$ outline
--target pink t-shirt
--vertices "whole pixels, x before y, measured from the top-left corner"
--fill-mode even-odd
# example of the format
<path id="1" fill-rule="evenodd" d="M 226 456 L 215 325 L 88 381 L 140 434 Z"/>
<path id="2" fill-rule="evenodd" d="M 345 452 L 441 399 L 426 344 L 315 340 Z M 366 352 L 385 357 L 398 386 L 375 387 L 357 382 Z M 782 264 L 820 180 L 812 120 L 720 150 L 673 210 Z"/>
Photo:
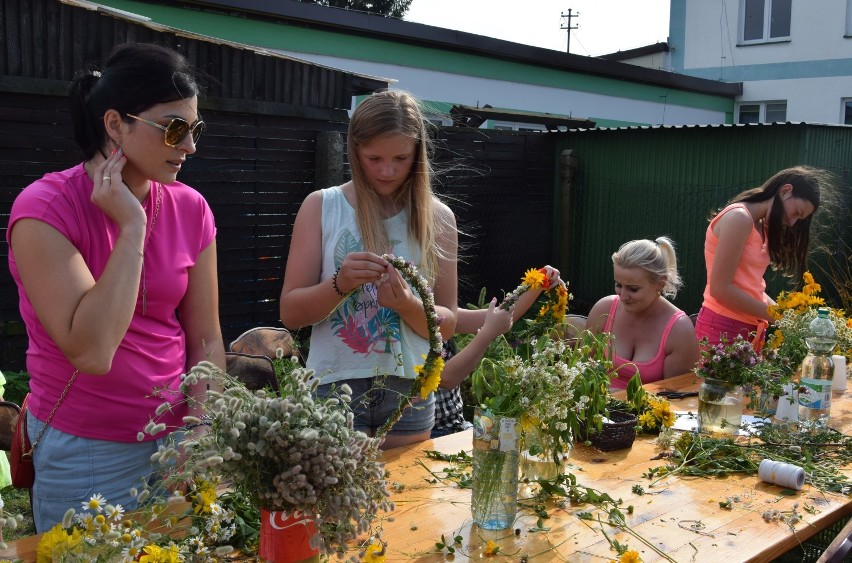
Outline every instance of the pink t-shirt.
<path id="1" fill-rule="evenodd" d="M 166 185 L 154 183 L 143 206 L 148 217 L 144 261 L 145 283 L 147 290 L 147 314 L 142 316 L 141 290 L 136 310 L 127 332 L 115 354 L 110 372 L 104 375 L 89 375 L 81 371 L 50 424 L 63 432 L 83 437 L 133 443 L 161 402 L 180 402 L 179 386 L 181 375 L 185 372 L 186 352 L 185 334 L 175 313 L 186 292 L 189 269 L 195 264 L 200 253 L 215 239 L 216 231 L 212 212 L 200 194 L 186 185 L 177 182 Z M 81 164 L 70 169 L 48 174 L 23 190 L 12 205 L 7 238 L 9 244 L 15 223 L 22 218 L 38 219 L 54 227 L 78 249 L 96 281 L 103 272 L 119 234 L 118 226 L 90 201 L 93 185 Z M 10 243 L 9 268 L 19 290 L 19 307 L 28 332 L 27 369 L 31 377 L 29 407 L 38 419 L 46 420 L 74 371 L 73 367 L 54 343 L 40 323 L 21 282 Z M 180 425 L 186 407 L 179 406 L 159 420 L 169 425 Z M 163 195 L 153 231 L 151 225 L 159 190 Z"/>
<path id="2" fill-rule="evenodd" d="M 766 284 L 763 277 L 770 263 L 770 256 L 760 234 L 756 229 L 752 229 L 747 239 L 733 278 L 733 285 L 749 296 L 760 302 L 766 302 L 765 294 Z M 754 326 L 759 324 L 762 319 L 746 313 L 728 308 L 710 294 L 709 281 L 711 279 L 713 262 L 718 244 L 718 237 L 713 231 L 713 227 L 722 216 L 731 210 L 737 208 L 748 210 L 744 204 L 736 203 L 726 207 L 713 218 L 706 231 L 704 252 L 708 283 L 705 288 L 703 306 L 723 316 Z"/>
<path id="3" fill-rule="evenodd" d="M 628 382 L 638 370 L 643 384 L 662 380 L 664 375 L 665 347 L 668 337 L 676 321 L 686 315 L 683 311 L 677 310 L 668 321 L 661 336 L 657 353 L 651 360 L 644 362 L 636 362 L 618 356 L 613 349 L 612 361 L 617 370 L 618 377 L 611 380 L 611 388 L 618 389 L 625 389 Z M 620 298 L 615 295 L 610 310 L 602 332 L 610 332 L 614 321 L 617 308 Z"/>

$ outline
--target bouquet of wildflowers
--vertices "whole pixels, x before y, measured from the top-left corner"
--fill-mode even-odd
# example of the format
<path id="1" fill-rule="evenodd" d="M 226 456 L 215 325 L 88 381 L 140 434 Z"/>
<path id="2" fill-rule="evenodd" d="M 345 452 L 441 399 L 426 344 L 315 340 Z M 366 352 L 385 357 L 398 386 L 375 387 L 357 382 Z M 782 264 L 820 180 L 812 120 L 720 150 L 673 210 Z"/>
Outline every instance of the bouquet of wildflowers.
<path id="1" fill-rule="evenodd" d="M 574 437 L 585 423 L 600 428 L 606 409 L 606 397 L 610 377 L 611 363 L 602 356 L 606 346 L 603 341 L 588 334 L 586 343 L 572 346 L 564 341 L 542 337 L 534 343 L 534 351 L 528 359 L 509 351 L 502 359 L 484 358 L 471 377 L 472 392 L 478 404 L 496 415 L 519 419 L 523 429 L 537 428 L 543 442 L 542 449 L 558 457 L 570 448 Z"/>
<path id="2" fill-rule="evenodd" d="M 203 362 L 190 370 L 182 384 L 185 392 L 200 381 L 210 382 L 210 388 L 204 401 L 194 406 L 210 418 L 184 417 L 188 425 L 209 424 L 209 431 L 198 435 L 189 432 L 179 444 L 161 450 L 155 457 L 167 473 L 180 451 L 186 452 L 185 471 L 168 476 L 167 483 L 179 483 L 188 479 L 221 480 L 251 498 L 254 506 L 314 520 L 317 535 L 311 542 L 324 554 L 341 553 L 348 549 L 348 543 L 367 531 L 379 510 L 393 510 L 386 487 L 383 464 L 379 462 L 378 440 L 353 429 L 353 416 L 349 408 L 351 390 L 343 384 L 334 397 L 318 398 L 312 394 L 319 382 L 311 371 L 300 368 L 279 371 L 281 395 L 277 396 L 265 390 L 251 391 L 210 362 Z M 144 432 L 155 434 L 162 431 L 161 425 L 152 420 Z"/>
<path id="3" fill-rule="evenodd" d="M 776 351 L 785 364 L 790 366 L 793 371 L 798 368 L 808 351 L 805 339 L 809 330 L 809 324 L 816 316 L 817 307 L 824 305 L 824 299 L 819 296 L 821 289 L 820 284 L 816 283 L 810 272 L 805 272 L 803 277 L 804 285 L 800 291 L 789 292 L 783 291 L 779 294 L 776 300 L 776 305 L 771 308 L 770 312 L 775 320 L 775 326 L 768 338 L 768 344 L 769 348 Z"/>
<path id="4" fill-rule="evenodd" d="M 739 334 L 732 342 L 723 338 L 720 343 L 710 346 L 706 339 L 702 340 L 701 363 L 694 371 L 699 377 L 716 379 L 741 386 L 759 383 L 760 379 L 762 359 L 749 342 Z"/>
<path id="5" fill-rule="evenodd" d="M 482 424 L 481 435 L 494 435 L 487 430 L 488 421 L 512 419 L 519 422 L 521 439 L 526 457 L 552 465 L 557 472 L 582 426 L 601 428 L 606 407 L 606 400 L 611 364 L 602 357 L 606 345 L 589 334 L 589 345 L 569 344 L 563 340 L 543 336 L 530 345 L 530 357 L 522 357 L 501 337 L 502 357 L 485 357 L 471 376 L 471 391 L 482 412 L 474 421 L 474 438 L 478 433 L 478 423 Z M 474 455 L 474 487 L 473 505 L 474 517 L 499 512 L 504 505 L 505 458 L 490 451 L 484 452 L 478 466 Z"/>
<path id="6" fill-rule="evenodd" d="M 749 341 L 738 335 L 732 342 L 723 338 L 720 343 L 710 346 L 706 338 L 701 340 L 701 362 L 694 371 L 699 377 L 714 379 L 742 387 L 749 393 L 750 405 L 756 405 L 758 387 L 765 393 L 776 397 L 780 396 L 782 387 L 788 380 L 788 373 L 779 370 L 780 364 L 773 352 L 768 352 L 766 359 L 757 353 Z"/>
<path id="7" fill-rule="evenodd" d="M 638 419 L 638 430 L 649 433 L 654 433 L 670 427 L 674 424 L 676 417 L 668 400 L 644 389 L 638 372 L 628 381 L 626 389 L 626 402 L 611 401 L 609 409 L 622 408 L 637 415 Z"/>
<path id="8" fill-rule="evenodd" d="M 513 328 L 512 333 L 517 344 L 522 345 L 533 342 L 543 335 L 555 336 L 564 322 L 569 302 L 572 297 L 568 291 L 565 283 L 561 280 L 554 284 L 548 276 L 546 268 L 527 269 L 519 286 L 504 298 L 499 307 L 506 310 L 516 303 L 519 297 L 530 290 L 542 290 L 542 294 L 539 298 L 541 305 L 535 317 L 531 319 L 524 319 Z"/>
<path id="9" fill-rule="evenodd" d="M 792 372 L 798 369 L 808 352 L 806 341 L 810 331 L 809 324 L 817 315 L 817 307 L 824 305 L 824 299 L 818 295 L 822 289 L 809 272 L 805 272 L 803 277 L 804 285 L 801 291 L 780 293 L 771 312 L 775 320 L 775 326 L 767 341 L 769 349 L 775 351 L 782 366 Z M 830 317 L 835 327 L 835 336 L 837 340 L 837 353 L 845 356 L 848 361 L 852 361 L 852 319 L 847 319 L 843 311 L 839 309 L 831 309 Z"/>
<path id="10" fill-rule="evenodd" d="M 181 497 L 155 499 L 131 514 L 127 514 L 121 505 L 111 504 L 101 494 L 95 494 L 76 511 L 73 507 L 69 508 L 62 521 L 43 534 L 37 546 L 37 561 L 86 562 L 125 562 L 140 561 L 146 563 L 165 561 L 228 561 L 234 550 L 230 544 L 237 533 L 239 519 L 226 498 L 217 498 L 216 483 L 199 477 L 190 482 L 185 498 L 189 504 Z"/>
<path id="11" fill-rule="evenodd" d="M 602 427 L 612 366 L 605 353 L 609 341 L 606 335 L 597 336 L 585 331 L 572 345 L 558 338 L 560 325 L 564 320 L 570 295 L 563 283 L 553 284 L 546 274 L 546 268 L 528 270 L 517 288 L 506 296 L 500 306 L 507 309 L 529 290 L 543 290 L 544 302 L 535 318 L 527 320 L 527 324 L 514 332 L 511 341 L 504 337 L 497 339 L 470 378 L 472 394 L 477 404 L 500 416 L 519 419 L 523 430 L 537 428 L 541 448 L 556 460 L 571 448 L 573 440 L 583 426 Z"/>

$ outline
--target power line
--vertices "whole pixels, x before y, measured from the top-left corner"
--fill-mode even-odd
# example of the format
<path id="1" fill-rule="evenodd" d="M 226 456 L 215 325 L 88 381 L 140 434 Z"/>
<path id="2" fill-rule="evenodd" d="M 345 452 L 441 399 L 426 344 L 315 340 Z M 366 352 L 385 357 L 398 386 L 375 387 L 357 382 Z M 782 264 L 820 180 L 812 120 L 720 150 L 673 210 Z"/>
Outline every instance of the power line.
<path id="1" fill-rule="evenodd" d="M 572 19 L 580 17 L 580 13 L 572 14 L 572 9 L 568 8 L 567 13 L 561 13 L 560 16 L 564 21 L 567 17 L 567 24 L 563 21 L 560 25 L 560 30 L 567 30 L 568 39 L 567 44 L 566 52 L 570 54 L 570 42 L 571 30 L 579 29 L 579 24 L 575 26 L 572 26 Z"/>

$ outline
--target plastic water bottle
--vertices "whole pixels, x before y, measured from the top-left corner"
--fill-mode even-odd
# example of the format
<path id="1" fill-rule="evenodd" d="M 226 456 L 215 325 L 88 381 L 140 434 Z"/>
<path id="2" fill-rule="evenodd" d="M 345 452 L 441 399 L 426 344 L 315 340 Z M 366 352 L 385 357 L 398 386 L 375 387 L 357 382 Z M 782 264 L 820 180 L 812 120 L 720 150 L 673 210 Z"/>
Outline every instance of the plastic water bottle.
<path id="1" fill-rule="evenodd" d="M 827 427 L 830 413 L 831 391 L 833 379 L 833 366 L 832 352 L 836 343 L 834 324 L 831 320 L 829 308 L 819 308 L 817 317 L 812 320 L 809 326 L 809 336 L 805 339 L 809 350 L 803 362 L 799 387 L 799 404 L 798 415 L 801 430 L 812 430 Z"/>

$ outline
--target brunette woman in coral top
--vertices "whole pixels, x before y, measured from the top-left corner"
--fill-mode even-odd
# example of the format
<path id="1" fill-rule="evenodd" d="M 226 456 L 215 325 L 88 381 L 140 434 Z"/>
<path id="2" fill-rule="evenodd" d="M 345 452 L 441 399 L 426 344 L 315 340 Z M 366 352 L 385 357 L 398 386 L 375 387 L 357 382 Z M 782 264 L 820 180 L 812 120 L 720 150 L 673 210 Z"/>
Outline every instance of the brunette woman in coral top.
<path id="1" fill-rule="evenodd" d="M 703 304 L 696 323 L 696 334 L 699 339 L 706 337 L 710 345 L 719 343 L 721 339 L 732 340 L 739 334 L 749 339 L 758 352 L 762 348 L 766 329 L 771 318 L 769 308 L 775 303 L 765 292 L 766 284 L 763 277 L 768 265 L 800 280 L 806 267 L 812 215 L 820 207 L 821 193 L 831 189 L 830 175 L 825 171 L 803 166 L 781 170 L 759 187 L 740 193 L 712 218 L 706 232 L 704 253 L 707 272 L 707 280 Z"/>

